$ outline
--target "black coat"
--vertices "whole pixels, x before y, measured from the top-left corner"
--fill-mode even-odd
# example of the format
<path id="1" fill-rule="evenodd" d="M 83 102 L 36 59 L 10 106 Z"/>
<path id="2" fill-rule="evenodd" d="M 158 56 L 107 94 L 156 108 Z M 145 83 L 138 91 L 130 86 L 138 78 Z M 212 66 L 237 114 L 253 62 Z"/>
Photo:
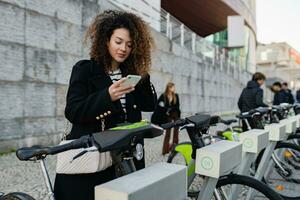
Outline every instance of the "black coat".
<path id="1" fill-rule="evenodd" d="M 276 105 L 280 105 L 282 103 L 286 103 L 293 104 L 294 102 L 294 100 L 293 95 L 292 95 L 290 90 L 284 91 L 286 90 L 281 89 L 280 91 L 275 93 L 274 98 L 273 104 Z"/>
<path id="2" fill-rule="evenodd" d="M 181 114 L 180 107 L 179 98 L 178 94 L 174 94 L 176 95 L 176 102 L 175 104 L 172 100 L 171 104 L 167 99 L 167 97 L 163 94 L 161 94 L 157 101 L 157 104 L 154 112 L 151 118 L 151 121 L 152 123 L 160 125 L 168 122 L 168 117 L 171 112 L 177 112 L 179 119 Z"/>
<path id="3" fill-rule="evenodd" d="M 295 102 L 293 95 L 291 91 L 292 90 L 287 89 L 286 91 L 285 89 L 285 92 L 287 103 L 292 104 L 296 103 Z"/>
<path id="4" fill-rule="evenodd" d="M 266 107 L 268 106 L 264 103 L 263 102 L 263 90 L 260 88 L 258 83 L 254 81 L 249 81 L 247 84 L 246 88 L 244 88 L 239 98 L 238 102 L 238 106 L 241 112 L 246 112 L 250 110 L 254 109 L 258 107 Z"/>
<path id="5" fill-rule="evenodd" d="M 153 111 L 156 103 L 156 94 L 153 86 L 150 82 L 150 76 L 148 75 L 137 84 L 134 91 L 126 95 L 126 105 L 127 119 L 125 119 L 125 114 L 122 108 L 120 100 L 112 102 L 108 89 L 112 82 L 110 78 L 105 72 L 103 66 L 92 60 L 82 60 L 75 64 L 72 71 L 67 97 L 67 102 L 65 110 L 65 116 L 72 124 L 72 130 L 66 139 L 75 139 L 85 135 L 101 131 L 101 123 L 98 117 L 103 114 L 105 121 L 105 130 L 125 121 L 132 122 L 137 122 L 141 120 L 141 111 Z M 55 195 L 58 200 L 94 200 L 94 186 L 113 179 L 115 176 L 113 166 L 103 171 L 97 173 L 72 175 L 57 174 L 55 182 Z M 138 169 L 143 168 L 145 164 L 143 160 L 136 163 Z M 123 77 L 127 75 L 126 70 L 120 65 Z"/>
<path id="6" fill-rule="evenodd" d="M 107 114 L 110 110 L 111 114 L 104 117 L 105 121 L 105 130 L 125 121 L 125 114 L 119 101 L 112 102 L 109 94 L 108 89 L 112 82 L 109 76 L 104 71 L 102 66 L 93 61 L 88 60 L 84 60 L 77 63 L 73 68 L 71 76 L 70 83 L 67 95 L 67 102 L 65 110 L 65 116 L 73 125 L 71 132 L 67 139 L 74 139 L 84 135 L 101 131 L 101 121 L 96 119 L 101 115 Z M 148 75 L 137 84 L 134 91 L 126 95 L 126 105 L 127 117 L 126 121 L 133 122 L 137 122 L 141 120 L 141 111 L 153 111 L 156 103 L 156 94 L 150 82 L 150 76 Z M 126 71 L 121 66 L 121 70 L 124 76 L 127 75 Z"/>

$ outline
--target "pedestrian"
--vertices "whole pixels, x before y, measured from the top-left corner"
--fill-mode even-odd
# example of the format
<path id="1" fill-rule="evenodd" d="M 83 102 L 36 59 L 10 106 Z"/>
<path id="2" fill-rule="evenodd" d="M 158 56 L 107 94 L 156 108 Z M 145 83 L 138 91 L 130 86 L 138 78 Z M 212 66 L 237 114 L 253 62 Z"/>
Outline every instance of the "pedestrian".
<path id="1" fill-rule="evenodd" d="M 296 92 L 296 97 L 297 103 L 300 103 L 300 90 L 299 88 Z"/>
<path id="2" fill-rule="evenodd" d="M 153 41 L 146 23 L 139 17 L 131 13 L 119 11 L 107 11 L 96 16 L 86 33 L 85 40 L 91 42 L 90 55 L 90 59 L 77 62 L 73 67 L 70 79 L 65 110 L 65 115 L 72 125 L 71 133 L 67 135 L 67 140 L 77 139 L 82 136 L 108 129 L 126 121 L 129 122 L 137 122 L 141 120 L 141 111 L 153 111 L 156 103 L 156 93 L 150 81 L 149 71 L 151 63 L 151 49 Z M 104 170 L 95 173 L 79 174 L 56 174 L 54 190 L 56 200 L 94 200 L 94 187 L 108 181 L 116 178 L 114 166 L 110 166 Z M 142 78 L 136 86 L 122 86 L 121 84 L 125 81 L 124 77 L 129 74 L 140 75 Z M 139 161 L 134 160 L 137 169 L 144 168 L 145 164 L 144 160 Z"/>
<path id="3" fill-rule="evenodd" d="M 286 93 L 282 88 L 282 84 L 279 82 L 274 82 L 272 86 L 272 91 L 274 92 L 274 96 L 273 105 L 280 105 L 282 103 L 289 103 L 287 102 L 288 100 L 286 94 Z"/>
<path id="4" fill-rule="evenodd" d="M 177 93 L 175 91 L 175 84 L 171 82 L 170 81 L 167 85 L 164 93 L 160 95 L 158 99 L 156 108 L 152 116 L 152 117 L 151 121 L 159 125 L 170 122 L 175 121 L 179 119 L 181 114 L 180 108 L 179 97 Z M 172 143 L 170 143 L 171 129 L 166 129 L 166 131 L 163 143 L 162 153 L 163 155 L 167 154 L 174 145 L 178 144 L 179 139 L 178 138 L 178 127 L 174 127 L 176 128 L 173 128 L 173 138 Z"/>
<path id="5" fill-rule="evenodd" d="M 267 106 L 263 101 L 263 91 L 261 87 L 264 83 L 266 78 L 265 75 L 259 72 L 253 73 L 252 80 L 248 82 L 246 87 L 243 90 L 239 98 L 238 103 L 238 107 L 241 113 L 250 111 L 251 110 L 260 107 L 267 107 Z M 257 126 L 251 118 L 248 118 L 249 125 L 253 128 Z M 249 130 L 248 129 L 247 124 L 243 121 L 242 127 L 243 131 Z"/>
<path id="6" fill-rule="evenodd" d="M 287 82 L 283 82 L 282 85 L 282 89 L 285 93 L 284 92 L 285 96 L 285 99 L 286 103 L 293 104 L 294 104 L 295 101 L 291 91 L 288 87 L 288 83 Z"/>

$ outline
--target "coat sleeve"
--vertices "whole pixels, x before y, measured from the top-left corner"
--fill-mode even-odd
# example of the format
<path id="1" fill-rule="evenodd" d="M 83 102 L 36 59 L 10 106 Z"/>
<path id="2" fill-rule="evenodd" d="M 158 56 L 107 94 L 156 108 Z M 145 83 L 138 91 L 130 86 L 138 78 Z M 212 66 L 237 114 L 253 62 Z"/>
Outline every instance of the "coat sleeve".
<path id="1" fill-rule="evenodd" d="M 112 101 L 109 93 L 107 88 L 97 92 L 90 94 L 88 90 L 88 79 L 90 75 L 89 67 L 90 63 L 87 61 L 85 62 L 80 62 L 75 65 L 72 70 L 69 87 L 67 94 L 67 100 L 65 110 L 65 116 L 71 123 L 76 124 L 83 124 L 94 123 L 98 120 L 95 118 L 105 112 L 110 111 L 111 113 L 116 112 L 116 108 Z"/>
<path id="2" fill-rule="evenodd" d="M 293 95 L 290 91 L 289 94 L 289 102 L 290 104 L 294 104 L 295 102 Z"/>
<path id="3" fill-rule="evenodd" d="M 136 85 L 134 93 L 135 93 L 135 98 L 138 105 L 142 112 L 143 111 L 149 112 L 154 111 L 156 103 L 157 103 L 157 95 L 155 89 L 153 85 L 150 81 L 150 75 L 146 75 L 146 77 L 145 77 Z"/>
<path id="4" fill-rule="evenodd" d="M 243 92 L 242 92 L 239 98 L 238 103 L 238 107 L 241 112 L 242 112 L 242 98 Z"/>
<path id="5" fill-rule="evenodd" d="M 256 103 L 257 107 L 268 107 L 268 105 L 263 102 L 263 90 L 261 89 L 259 89 L 256 94 Z"/>
<path id="6" fill-rule="evenodd" d="M 274 94 L 273 106 L 274 105 L 279 105 L 279 100 L 278 96 L 279 96 L 278 92 Z"/>
<path id="7" fill-rule="evenodd" d="M 176 102 L 176 106 L 175 104 L 176 110 L 178 111 L 178 115 L 179 119 L 181 116 L 180 103 L 179 96 L 180 95 L 176 94 L 177 101 Z"/>

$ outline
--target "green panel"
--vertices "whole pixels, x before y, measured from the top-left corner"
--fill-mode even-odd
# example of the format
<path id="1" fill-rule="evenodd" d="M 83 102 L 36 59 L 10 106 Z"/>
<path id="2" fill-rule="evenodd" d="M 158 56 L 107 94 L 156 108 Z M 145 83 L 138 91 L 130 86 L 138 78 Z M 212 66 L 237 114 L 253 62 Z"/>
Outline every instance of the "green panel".
<path id="1" fill-rule="evenodd" d="M 192 145 L 190 144 L 180 144 L 176 146 L 175 149 L 177 152 L 181 153 L 185 160 L 187 166 L 188 166 L 192 159 L 191 157 L 192 153 Z M 193 164 L 189 166 L 188 171 L 188 176 L 189 176 L 195 172 L 195 164 Z"/>
<path id="2" fill-rule="evenodd" d="M 192 152 L 192 148 L 191 144 L 180 144 L 176 146 L 175 149 L 178 152 L 182 154 L 185 159 L 186 164 L 187 166 L 189 162 L 190 164 L 190 162 L 192 158 L 191 159 Z"/>
<path id="3" fill-rule="evenodd" d="M 223 135 L 227 140 L 232 141 L 234 141 L 234 137 L 233 139 L 232 132 L 230 131 L 226 131 L 222 133 L 222 137 Z M 240 134 L 238 132 L 238 138 Z"/>
<path id="4" fill-rule="evenodd" d="M 193 164 L 189 166 L 188 171 L 188 176 L 189 176 L 195 172 L 195 163 L 193 163 Z"/>
<path id="5" fill-rule="evenodd" d="M 148 122 L 144 120 L 140 121 L 142 122 L 138 122 L 131 124 L 127 125 L 119 126 L 109 129 L 110 130 L 124 130 L 133 129 L 149 125 L 149 122 Z"/>

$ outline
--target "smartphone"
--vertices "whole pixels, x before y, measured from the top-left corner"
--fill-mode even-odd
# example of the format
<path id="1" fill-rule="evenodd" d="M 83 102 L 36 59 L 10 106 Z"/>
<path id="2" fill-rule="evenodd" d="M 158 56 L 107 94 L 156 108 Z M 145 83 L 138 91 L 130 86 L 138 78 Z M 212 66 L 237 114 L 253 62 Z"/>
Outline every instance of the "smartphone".
<path id="1" fill-rule="evenodd" d="M 141 77 L 142 76 L 136 75 L 127 75 L 125 82 L 122 83 L 121 86 L 124 87 L 134 86 L 140 81 Z"/>

